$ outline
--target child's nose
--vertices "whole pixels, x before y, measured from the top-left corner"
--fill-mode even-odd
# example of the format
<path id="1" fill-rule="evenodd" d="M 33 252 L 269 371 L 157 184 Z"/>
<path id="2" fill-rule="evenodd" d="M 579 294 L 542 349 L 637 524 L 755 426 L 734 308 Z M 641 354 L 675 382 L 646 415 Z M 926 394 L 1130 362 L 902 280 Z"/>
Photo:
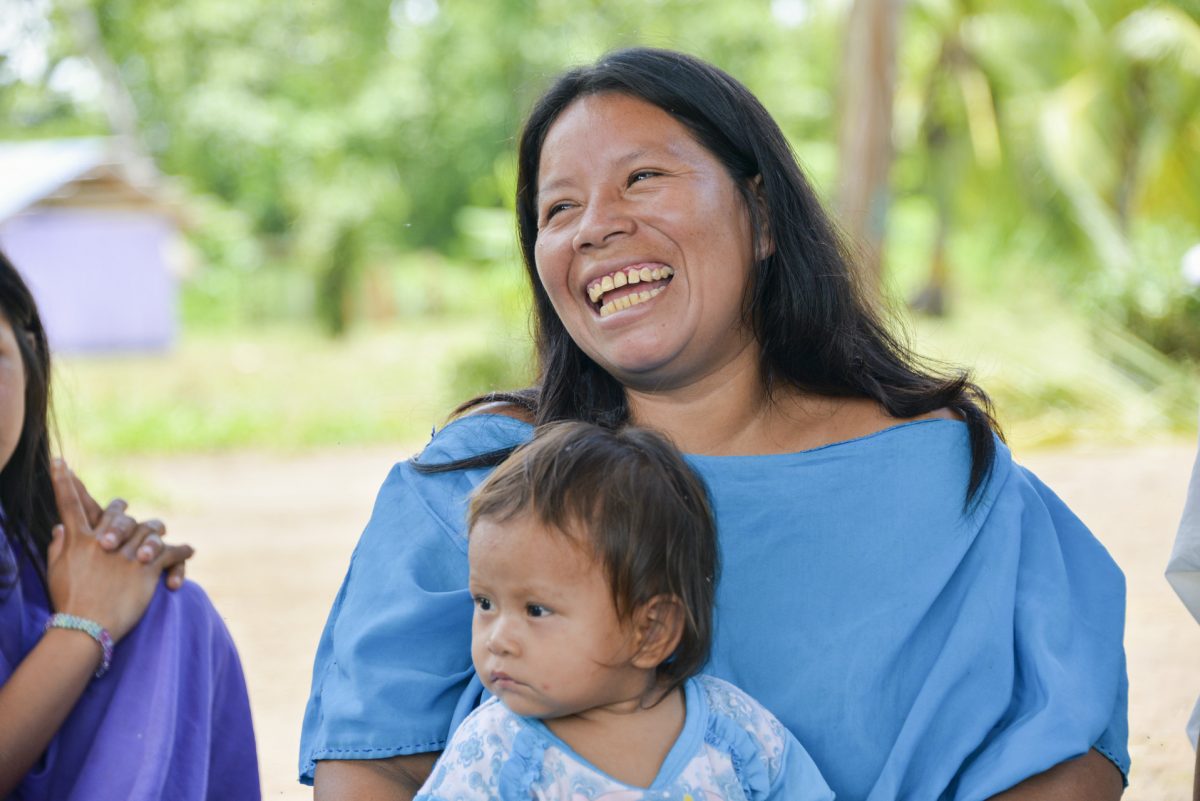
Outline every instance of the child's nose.
<path id="1" fill-rule="evenodd" d="M 517 648 L 516 639 L 513 635 L 511 628 L 503 619 L 498 620 L 491 626 L 488 634 L 487 645 L 489 653 L 497 656 L 512 655 L 516 653 Z"/>

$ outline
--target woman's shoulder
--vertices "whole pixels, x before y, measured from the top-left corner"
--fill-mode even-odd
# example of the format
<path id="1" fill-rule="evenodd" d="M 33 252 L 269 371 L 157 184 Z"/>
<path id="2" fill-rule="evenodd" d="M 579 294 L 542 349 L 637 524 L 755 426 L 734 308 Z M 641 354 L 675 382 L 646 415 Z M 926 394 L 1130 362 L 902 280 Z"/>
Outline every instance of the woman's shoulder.
<path id="1" fill-rule="evenodd" d="M 847 399 L 839 403 L 835 413 L 831 415 L 830 441 L 834 442 L 860 439 L 908 424 L 938 420 L 964 422 L 962 416 L 950 408 L 943 407 L 923 414 L 910 417 L 896 417 L 890 414 L 874 400 L 866 399 Z"/>
<path id="2" fill-rule="evenodd" d="M 890 414 L 876 400 L 865 398 L 836 398 L 806 393 L 795 392 L 778 397 L 763 429 L 764 436 L 755 450 L 761 454 L 794 453 L 815 450 L 868 439 L 912 424 L 938 421 L 965 424 L 964 419 L 952 409 L 942 408 L 911 417 L 898 417 Z"/>
<path id="3" fill-rule="evenodd" d="M 495 400 L 482 402 L 463 409 L 459 417 L 467 417 L 479 415 L 499 415 L 523 422 L 531 426 L 534 422 L 534 415 L 531 409 L 512 401 L 506 400 Z"/>
<path id="4" fill-rule="evenodd" d="M 532 435 L 532 424 L 514 411 L 507 405 L 493 407 L 489 405 L 473 409 L 452 419 L 440 428 L 435 428 L 429 441 L 418 456 L 418 461 L 428 463 L 449 462 L 472 457 L 521 444 Z"/>

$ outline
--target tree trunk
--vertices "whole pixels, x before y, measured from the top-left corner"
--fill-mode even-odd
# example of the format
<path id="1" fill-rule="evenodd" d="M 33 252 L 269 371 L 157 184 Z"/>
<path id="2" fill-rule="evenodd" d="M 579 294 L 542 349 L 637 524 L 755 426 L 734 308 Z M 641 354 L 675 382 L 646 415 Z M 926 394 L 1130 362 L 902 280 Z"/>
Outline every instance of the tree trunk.
<path id="1" fill-rule="evenodd" d="M 102 89 L 102 105 L 120 152 L 126 175 L 136 185 L 151 185 L 158 173 L 142 142 L 136 105 L 121 77 L 119 68 L 108 53 L 94 8 L 87 0 L 75 0 L 70 3 L 64 4 L 79 48 L 100 77 Z"/>
<path id="2" fill-rule="evenodd" d="M 898 27 L 903 0 L 855 0 L 849 15 L 841 78 L 839 153 L 839 178 L 836 203 L 842 225 L 863 251 L 863 264 L 868 280 L 878 285 L 882 276 L 882 258 L 889 193 L 888 177 L 893 155 L 891 136 Z"/>

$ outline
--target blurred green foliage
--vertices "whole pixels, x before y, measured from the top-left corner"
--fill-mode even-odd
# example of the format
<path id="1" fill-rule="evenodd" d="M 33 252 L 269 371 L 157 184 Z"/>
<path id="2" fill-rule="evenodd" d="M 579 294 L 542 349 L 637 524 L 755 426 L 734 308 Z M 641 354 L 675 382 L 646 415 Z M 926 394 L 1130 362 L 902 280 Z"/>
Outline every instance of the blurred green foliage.
<path id="1" fill-rule="evenodd" d="M 183 294 L 184 360 L 215 360 L 216 343 L 249 325 L 299 332 L 318 320 L 356 346 L 355 330 L 436 330 L 459 323 L 510 332 L 512 340 L 483 335 L 457 353 L 421 338 L 416 350 L 455 365 L 432 407 L 443 410 L 469 394 L 519 382 L 527 374 L 526 309 L 512 216 L 515 138 L 524 112 L 557 72 L 619 46 L 642 44 L 682 49 L 717 63 L 745 82 L 775 115 L 821 194 L 830 194 L 837 178 L 836 139 L 842 45 L 850 0 L 365 0 L 350 4 L 333 0 L 7 0 L 0 26 L 0 136 L 30 138 L 107 132 L 104 98 L 88 68 L 71 9 L 93 13 L 106 51 L 136 105 L 140 137 L 160 167 L 186 189 L 184 212 L 196 262 Z M 1200 292 L 1180 277 L 1180 257 L 1200 236 L 1200 0 L 909 0 L 901 20 L 885 293 L 896 303 L 937 289 L 952 316 L 918 323 L 920 343 L 972 364 L 971 344 L 993 336 L 1021 342 L 1017 326 L 1048 327 L 1072 346 L 1051 360 L 1038 339 L 1005 354 L 1039 368 L 1004 373 L 994 390 L 1017 420 L 1045 420 L 1057 410 L 1096 408 L 1099 420 L 1122 421 L 1112 402 L 1173 429 L 1191 416 L 1188 366 L 1200 358 Z M 368 409 L 360 433 L 276 414 L 277 394 L 247 383 L 240 411 L 220 412 L 220 405 L 126 414 L 116 400 L 101 409 L 120 420 L 95 448 L 149 448 L 156 436 L 183 447 L 188 430 L 267 444 L 287 439 L 270 431 L 284 418 L 304 443 L 378 435 L 408 436 Z M 335 356 L 305 334 L 300 340 L 333 386 L 351 379 L 333 366 L 364 354 Z M 206 397 L 198 386 L 169 388 Z"/>
<path id="2" fill-rule="evenodd" d="M 475 263 L 515 260 L 509 210 L 514 182 L 513 143 L 523 114 L 555 73 L 615 47 L 640 43 L 684 49 L 720 64 L 751 87 L 775 115 L 821 189 L 830 189 L 838 167 L 834 155 L 841 47 L 849 0 L 757 0 L 734 4 L 704 0 L 366 0 L 348 5 L 337 0 L 179 0 L 12 0 L 30 27 L 25 49 L 41 43 L 46 60 L 41 69 L 17 69 L 14 47 L 0 53 L 0 135 L 27 137 L 103 131 L 103 92 L 71 90 L 84 51 L 71 10 L 89 10 L 137 108 L 141 137 L 165 173 L 180 178 L 190 193 L 193 240 L 204 268 L 249 272 L 279 268 L 303 273 L 316 290 L 278 298 L 282 305 L 298 304 L 334 329 L 368 266 L 420 248 Z M 1065 281 L 1092 286 L 1130 323 L 1146 316 L 1133 300 L 1148 250 L 1135 238 L 1146 222 L 1175 229 L 1180 249 L 1200 236 L 1200 0 L 1147 3 L 1124 0 L 911 0 L 902 21 L 896 97 L 894 203 L 921 198 L 936 212 L 925 220 L 925 250 L 888 255 L 925 266 L 936 237 L 981 237 L 998 253 L 1015 237 L 1036 237 Z M 1158 249 L 1153 257 L 1175 265 L 1182 251 Z M 210 296 L 223 283 L 196 279 Z M 950 264 L 952 276 L 972 265 Z"/>

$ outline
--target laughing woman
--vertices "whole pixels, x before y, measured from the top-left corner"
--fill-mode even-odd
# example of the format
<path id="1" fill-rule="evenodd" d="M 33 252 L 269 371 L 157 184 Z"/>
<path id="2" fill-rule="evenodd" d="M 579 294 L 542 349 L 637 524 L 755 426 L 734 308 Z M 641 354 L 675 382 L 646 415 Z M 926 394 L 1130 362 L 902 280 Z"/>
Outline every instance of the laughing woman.
<path id="1" fill-rule="evenodd" d="M 449 734 L 480 700 L 481 684 L 471 669 L 464 510 L 466 497 L 503 455 L 530 437 L 533 423 L 577 418 L 614 426 L 630 421 L 668 434 L 710 485 L 717 516 L 723 566 L 709 674 L 731 681 L 762 701 L 807 747 L 839 800 L 1116 799 L 1127 771 L 1123 577 L 1102 547 L 1053 493 L 1013 460 L 997 434 L 984 393 L 964 376 L 931 371 L 892 336 L 854 281 L 854 269 L 775 122 L 742 84 L 712 66 L 680 53 L 634 48 L 561 75 L 533 109 L 520 140 L 517 207 L 522 249 L 535 303 L 539 376 L 534 388 L 467 403 L 416 459 L 396 466 L 384 485 L 320 641 L 302 740 L 301 779 L 315 781 L 318 798 L 405 797 L 418 787 Z"/>

